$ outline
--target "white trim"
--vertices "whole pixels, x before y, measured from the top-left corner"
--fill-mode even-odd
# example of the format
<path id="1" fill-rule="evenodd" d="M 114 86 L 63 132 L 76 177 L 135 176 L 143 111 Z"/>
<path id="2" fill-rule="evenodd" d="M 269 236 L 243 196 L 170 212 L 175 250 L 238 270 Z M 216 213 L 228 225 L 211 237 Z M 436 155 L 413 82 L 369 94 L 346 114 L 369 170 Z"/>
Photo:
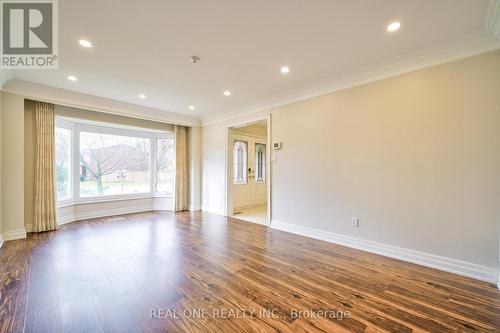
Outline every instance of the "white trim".
<path id="1" fill-rule="evenodd" d="M 153 200 L 153 202 L 140 205 L 132 205 L 125 207 L 108 209 L 94 210 L 89 212 L 71 213 L 60 216 L 57 217 L 57 224 L 60 225 L 77 221 L 88 219 L 105 217 L 117 215 L 128 214 L 147 211 L 173 211 L 173 198 L 165 196 L 166 197 L 148 197 Z M 154 199 L 169 199 L 169 201 L 160 203 Z M 72 205 L 75 209 L 79 209 L 75 207 L 82 205 L 86 205 L 88 203 L 82 204 L 76 203 Z M 31 231 L 29 224 L 25 227 Z M 133 199 L 122 199 L 125 200 L 136 200 L 137 198 Z M 100 200 L 95 203 L 102 203 Z M 122 201 L 121 199 L 116 201 Z"/>
<path id="2" fill-rule="evenodd" d="M 208 207 L 204 206 L 203 205 L 201 210 L 204 212 L 206 212 L 214 214 L 223 216 L 227 216 L 223 210 L 219 210 L 209 209 Z"/>
<path id="3" fill-rule="evenodd" d="M 194 205 L 196 206 L 191 206 L 189 207 L 189 211 L 201 211 L 202 209 L 203 208 L 199 205 Z"/>
<path id="4" fill-rule="evenodd" d="M 4 243 L 3 235 L 4 234 L 0 233 L 0 249 L 2 247 Z"/>
<path id="5" fill-rule="evenodd" d="M 145 205 L 132 207 L 109 209 L 92 211 L 83 213 L 70 214 L 57 218 L 57 224 L 61 225 L 73 222 L 90 219 L 106 217 L 143 212 L 150 211 L 154 210 L 153 204 L 149 205 Z"/>
<path id="6" fill-rule="evenodd" d="M 233 219 L 235 219 L 239 221 L 251 223 L 265 226 L 270 227 L 269 222 L 261 222 L 257 220 L 251 219 L 253 218 L 243 217 L 238 217 L 238 215 L 232 215 L 234 216 L 229 216 Z"/>
<path id="7" fill-rule="evenodd" d="M 64 203 L 60 206 L 58 205 L 59 208 L 66 207 L 72 205 L 83 205 L 97 203 L 114 202 L 118 201 L 131 200 L 136 200 L 153 198 L 157 197 L 153 193 L 147 192 L 148 193 L 136 194 L 110 195 L 82 197 L 76 200 L 73 200 L 72 203 Z"/>
<path id="8" fill-rule="evenodd" d="M 224 121 L 235 121 L 244 116 L 249 116 L 262 111 L 268 111 L 274 108 L 326 94 L 350 88 L 437 65 L 458 60 L 492 51 L 500 48 L 500 40 L 488 32 L 481 31 L 437 46 L 378 62 L 349 71 L 340 73 L 308 85 L 299 90 L 295 89 L 234 109 L 229 112 L 212 114 L 202 118 L 202 125 L 206 126 Z"/>
<path id="9" fill-rule="evenodd" d="M 493 34 L 495 37 L 500 38 L 500 0 L 490 0 L 490 2 L 484 25 L 484 30 L 485 30 Z"/>
<path id="10" fill-rule="evenodd" d="M 3 241 L 8 241 L 13 240 L 22 239 L 26 238 L 26 232 L 25 228 L 20 228 L 22 229 L 8 230 L 3 232 Z"/>
<path id="11" fill-rule="evenodd" d="M 449 258 L 427 253 L 376 242 L 317 229 L 273 220 L 271 224 L 272 228 L 316 239 L 349 247 L 405 261 L 449 272 L 489 282 L 497 282 L 499 272 L 498 269 L 484 266 L 460 260 Z"/>
<path id="12" fill-rule="evenodd" d="M 156 199 L 153 203 L 153 210 L 156 211 L 174 211 L 174 198 L 167 198 L 170 199 L 166 202 L 157 202 Z"/>

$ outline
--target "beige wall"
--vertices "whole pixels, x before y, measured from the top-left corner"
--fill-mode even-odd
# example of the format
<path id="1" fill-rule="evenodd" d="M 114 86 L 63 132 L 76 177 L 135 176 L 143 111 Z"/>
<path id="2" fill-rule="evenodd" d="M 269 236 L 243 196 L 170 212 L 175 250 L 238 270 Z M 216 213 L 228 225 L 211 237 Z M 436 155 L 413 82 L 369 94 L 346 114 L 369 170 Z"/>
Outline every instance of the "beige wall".
<path id="1" fill-rule="evenodd" d="M 4 92 L 2 95 L 2 162 L 2 221 L 4 237 L 8 238 L 20 236 L 24 231 L 24 98 L 21 96 Z"/>
<path id="2" fill-rule="evenodd" d="M 272 142 L 282 142 L 282 149 L 276 152 L 277 160 L 272 169 L 272 220 L 310 227 L 470 262 L 494 268 L 498 267 L 499 258 L 500 178 L 500 50 L 334 93 L 271 110 Z M 225 122 L 203 127 L 203 208 L 209 211 L 218 211 L 224 207 L 225 185 L 224 179 L 225 137 Z M 351 217 L 360 217 L 360 228 L 351 228 Z"/>
<path id="3" fill-rule="evenodd" d="M 24 171 L 24 224 L 30 229 L 33 223 L 34 215 L 34 162 L 35 146 L 34 123 L 34 102 L 30 100 L 25 100 L 24 127 L 24 162 L 25 166 Z"/>
<path id="4" fill-rule="evenodd" d="M 248 125 L 250 126 L 239 127 L 234 129 L 234 133 L 247 134 L 251 134 L 261 136 L 265 138 L 267 137 L 267 127 L 263 125 Z"/>
<path id="5" fill-rule="evenodd" d="M 197 127 L 191 127 L 188 132 L 188 151 L 190 180 L 189 178 L 190 185 L 189 187 L 190 205 L 190 210 L 201 210 L 201 172 L 202 174 L 201 156 L 202 134 L 201 127 L 195 126 Z"/>
<path id="6" fill-rule="evenodd" d="M 55 110 L 56 116 L 63 117 L 86 120 L 88 121 L 100 123 L 107 123 L 126 126 L 149 129 L 163 131 L 173 132 L 174 126 L 171 124 L 124 116 L 122 116 L 106 113 L 70 107 L 58 105 L 56 105 Z"/>

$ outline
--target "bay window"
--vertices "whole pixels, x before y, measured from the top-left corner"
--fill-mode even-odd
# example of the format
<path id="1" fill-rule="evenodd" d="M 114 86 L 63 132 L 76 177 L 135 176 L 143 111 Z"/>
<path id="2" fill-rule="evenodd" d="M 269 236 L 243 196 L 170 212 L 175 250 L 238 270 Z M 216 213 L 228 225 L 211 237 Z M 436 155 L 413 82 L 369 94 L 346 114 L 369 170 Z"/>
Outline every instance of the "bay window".
<path id="1" fill-rule="evenodd" d="M 94 125 L 57 119 L 55 133 L 57 197 L 60 203 L 71 201 L 80 202 L 134 197 L 151 196 L 158 194 L 165 196 L 172 196 L 174 185 L 175 148 L 173 133 L 157 132 L 143 130 L 127 129 L 101 125 Z"/>

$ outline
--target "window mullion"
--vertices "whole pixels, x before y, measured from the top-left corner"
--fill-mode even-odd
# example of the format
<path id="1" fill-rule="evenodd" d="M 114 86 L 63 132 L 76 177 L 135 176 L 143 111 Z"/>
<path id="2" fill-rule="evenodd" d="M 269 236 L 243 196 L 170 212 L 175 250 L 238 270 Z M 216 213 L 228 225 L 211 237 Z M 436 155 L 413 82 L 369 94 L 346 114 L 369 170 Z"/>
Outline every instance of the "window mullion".
<path id="1" fill-rule="evenodd" d="M 75 124 L 72 131 L 73 135 L 72 146 L 72 176 L 73 188 L 73 200 L 77 200 L 80 199 L 80 164 L 79 160 L 80 156 L 80 131 L 79 127 Z"/>
<path id="2" fill-rule="evenodd" d="M 156 168 L 157 162 L 157 138 L 158 137 L 154 136 L 149 140 L 151 140 L 150 147 L 151 147 L 150 158 L 150 168 L 151 172 L 150 181 L 150 188 L 152 193 L 154 194 L 158 191 L 156 190 L 157 184 L 157 172 Z"/>

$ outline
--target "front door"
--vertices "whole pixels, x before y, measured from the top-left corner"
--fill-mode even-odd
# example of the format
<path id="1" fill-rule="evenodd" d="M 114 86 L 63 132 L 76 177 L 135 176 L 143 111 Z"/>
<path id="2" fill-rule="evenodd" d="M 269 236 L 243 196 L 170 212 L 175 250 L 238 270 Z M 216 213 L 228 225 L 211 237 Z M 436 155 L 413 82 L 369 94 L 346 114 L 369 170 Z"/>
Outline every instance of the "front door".
<path id="1" fill-rule="evenodd" d="M 266 171 L 266 139 L 258 137 L 239 135 L 235 135 L 233 142 L 233 206 L 235 211 L 239 208 L 262 206 L 266 204 L 267 196 L 267 188 L 266 184 L 267 180 Z"/>

